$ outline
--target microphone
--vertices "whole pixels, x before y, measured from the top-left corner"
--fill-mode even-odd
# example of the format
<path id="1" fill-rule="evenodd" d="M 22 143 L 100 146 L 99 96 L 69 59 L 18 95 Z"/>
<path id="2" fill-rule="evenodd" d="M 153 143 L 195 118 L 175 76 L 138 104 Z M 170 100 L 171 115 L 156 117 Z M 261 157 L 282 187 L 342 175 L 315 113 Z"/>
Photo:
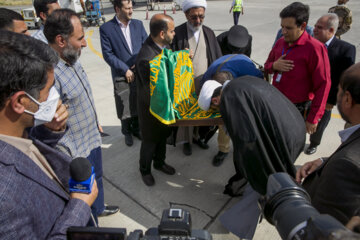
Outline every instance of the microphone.
<path id="1" fill-rule="evenodd" d="M 79 158 L 75 158 L 70 164 L 70 175 L 71 177 L 69 181 L 69 188 L 70 192 L 91 193 L 92 186 L 95 178 L 94 168 L 91 165 L 88 159 L 80 157 Z"/>

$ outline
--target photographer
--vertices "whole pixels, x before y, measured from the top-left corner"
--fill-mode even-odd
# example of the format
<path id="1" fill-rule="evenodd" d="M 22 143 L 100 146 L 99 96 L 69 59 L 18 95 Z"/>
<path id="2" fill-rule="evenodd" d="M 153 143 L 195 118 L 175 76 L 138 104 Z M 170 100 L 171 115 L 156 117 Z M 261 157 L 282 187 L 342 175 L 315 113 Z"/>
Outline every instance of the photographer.
<path id="1" fill-rule="evenodd" d="M 331 215 L 344 224 L 346 224 L 354 214 L 356 210 L 360 205 L 360 143 L 360 62 L 346 70 L 340 80 L 339 89 L 337 96 L 337 103 L 338 109 L 342 117 L 351 127 L 339 132 L 342 144 L 328 159 L 318 159 L 305 164 L 297 171 L 296 180 L 299 184 L 304 179 L 303 186 L 310 195 L 312 204 L 320 213 L 325 213 Z"/>
<path id="2" fill-rule="evenodd" d="M 69 194 L 67 188 L 69 177 L 69 165 L 72 159 L 55 150 L 52 146 L 64 135 L 68 113 L 66 108 L 59 100 L 59 95 L 54 87 L 54 67 L 58 61 L 56 53 L 46 44 L 31 37 L 7 31 L 0 31 L 0 73 L 1 77 L 0 92 L 0 212 L 0 239 L 66 239 L 66 229 L 71 226 L 85 226 L 89 220 L 91 211 L 90 207 L 97 196 L 97 187 L 95 183 L 90 194 L 76 193 Z M 38 127 L 30 129 L 29 133 L 25 130 L 34 126 Z M 46 127 L 42 124 L 46 123 Z"/>

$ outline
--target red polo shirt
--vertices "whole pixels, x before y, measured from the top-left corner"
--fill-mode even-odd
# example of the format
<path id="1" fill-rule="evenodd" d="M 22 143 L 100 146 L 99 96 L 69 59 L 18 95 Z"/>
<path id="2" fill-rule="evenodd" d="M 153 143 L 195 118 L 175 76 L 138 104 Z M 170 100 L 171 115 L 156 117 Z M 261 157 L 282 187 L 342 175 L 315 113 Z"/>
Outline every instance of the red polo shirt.
<path id="1" fill-rule="evenodd" d="M 315 124 L 322 118 L 325 108 L 331 84 L 330 71 L 330 66 L 326 47 L 319 41 L 312 37 L 305 31 L 304 32 L 297 41 L 290 46 L 285 42 L 283 37 L 278 40 L 270 53 L 265 65 L 265 70 L 269 73 L 274 73 L 273 80 L 273 85 L 277 88 L 293 103 L 299 103 L 312 100 L 311 108 L 308 116 L 307 121 Z M 288 72 L 283 72 L 280 81 L 276 81 L 279 73 L 273 71 L 272 67 L 274 62 L 284 54 L 287 54 L 285 59 L 294 61 L 294 68 Z"/>

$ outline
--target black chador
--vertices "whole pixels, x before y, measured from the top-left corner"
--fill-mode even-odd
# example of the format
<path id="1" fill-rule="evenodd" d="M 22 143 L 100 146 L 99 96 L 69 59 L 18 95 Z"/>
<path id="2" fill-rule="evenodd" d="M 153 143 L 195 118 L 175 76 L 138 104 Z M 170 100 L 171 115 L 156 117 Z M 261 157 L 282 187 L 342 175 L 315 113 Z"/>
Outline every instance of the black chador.
<path id="1" fill-rule="evenodd" d="M 227 130 L 233 143 L 234 153 L 234 162 L 237 173 L 242 174 L 249 182 L 253 189 L 261 194 L 265 194 L 267 181 L 269 175 L 276 172 L 286 172 L 295 178 L 296 170 L 293 164 L 304 148 L 306 131 L 304 121 L 298 110 L 295 107 L 285 96 L 274 87 L 262 79 L 250 76 L 245 76 L 232 81 L 222 90 L 220 110 Z"/>

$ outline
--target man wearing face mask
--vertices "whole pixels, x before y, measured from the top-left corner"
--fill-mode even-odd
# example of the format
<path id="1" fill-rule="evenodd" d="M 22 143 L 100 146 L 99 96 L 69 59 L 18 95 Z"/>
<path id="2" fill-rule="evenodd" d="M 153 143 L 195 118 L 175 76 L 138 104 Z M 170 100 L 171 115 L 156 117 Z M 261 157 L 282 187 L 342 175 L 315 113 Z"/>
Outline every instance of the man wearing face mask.
<path id="1" fill-rule="evenodd" d="M 86 47 L 86 42 L 84 38 L 84 32 L 79 18 L 74 11 L 67 9 L 57 9 L 47 19 L 44 29 L 44 33 L 50 45 L 59 55 L 60 59 L 55 69 L 55 87 L 59 91 L 60 97 L 64 104 L 68 105 L 69 116 L 68 125 L 69 129 L 56 145 L 56 148 L 73 158 L 80 157 L 87 158 L 93 165 L 99 190 L 99 195 L 92 207 L 94 216 L 104 216 L 115 213 L 120 209 L 115 206 L 105 206 L 102 179 L 102 167 L 101 142 L 100 133 L 102 130 L 98 120 L 90 84 L 87 78 L 87 76 L 78 60 L 80 56 L 82 47 Z"/>
<path id="2" fill-rule="evenodd" d="M 180 50 L 189 49 L 192 56 L 195 85 L 196 93 L 200 87 L 200 83 L 201 77 L 206 71 L 213 61 L 222 56 L 221 50 L 214 33 L 210 28 L 203 25 L 207 4 L 205 0 L 184 0 L 182 6 L 184 12 L 187 20 L 188 21 L 174 29 L 176 34 L 172 44 L 172 50 L 176 51 Z M 192 148 L 190 144 L 193 140 L 193 127 L 181 127 L 178 131 L 177 143 L 185 141 L 183 148 L 184 155 L 192 155 Z M 199 132 L 199 137 L 194 136 L 194 143 L 198 144 L 201 148 L 205 149 L 210 148 L 205 141 L 208 134 L 211 134 L 208 127 L 200 127 Z"/>
<path id="3" fill-rule="evenodd" d="M 48 46 L 40 41 L 33 38 L 8 31 L 0 31 L 0 71 L 1 75 L 0 94 L 0 193 L 0 222 L 4 223 L 0 229 L 1 239 L 66 239 L 67 228 L 71 226 L 85 226 L 89 220 L 91 211 L 90 207 L 96 198 L 97 194 L 96 180 L 90 194 L 78 193 L 68 193 L 69 167 L 71 158 L 53 148 L 57 141 L 66 133 L 65 129 L 68 116 L 66 108 L 59 100 L 59 95 L 54 87 L 54 67 L 58 61 L 56 53 Z"/>

